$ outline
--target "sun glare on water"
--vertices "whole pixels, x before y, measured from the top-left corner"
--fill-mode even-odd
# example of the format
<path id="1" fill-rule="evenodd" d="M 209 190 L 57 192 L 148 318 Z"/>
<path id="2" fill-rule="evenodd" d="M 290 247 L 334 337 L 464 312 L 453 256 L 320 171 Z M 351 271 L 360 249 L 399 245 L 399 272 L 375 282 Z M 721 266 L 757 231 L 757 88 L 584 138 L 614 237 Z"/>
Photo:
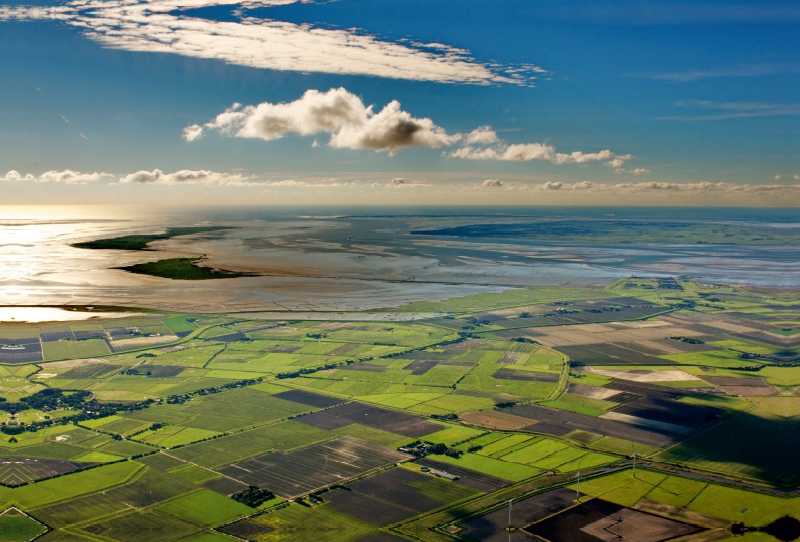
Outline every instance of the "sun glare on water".
<path id="1" fill-rule="evenodd" d="M 130 209 L 93 206 L 0 206 L 0 305 L 13 305 L 18 312 L 18 306 L 48 305 L 52 307 L 67 302 L 52 296 L 47 286 L 61 288 L 79 285 L 89 280 L 94 269 L 104 269 L 104 262 L 93 263 L 105 255 L 83 253 L 70 247 L 70 243 L 87 238 L 99 238 L 114 235 L 128 224 L 132 214 Z M 38 321 L 86 318 L 61 314 L 57 309 L 46 309 L 45 315 L 31 313 L 3 315 L 2 321 Z"/>
<path id="2" fill-rule="evenodd" d="M 123 317 L 133 315 L 136 313 L 119 312 L 107 313 L 67 310 L 54 307 L 0 307 L 0 322 L 5 323 L 35 323 L 57 321 L 76 321 L 102 317 L 107 318 Z"/>

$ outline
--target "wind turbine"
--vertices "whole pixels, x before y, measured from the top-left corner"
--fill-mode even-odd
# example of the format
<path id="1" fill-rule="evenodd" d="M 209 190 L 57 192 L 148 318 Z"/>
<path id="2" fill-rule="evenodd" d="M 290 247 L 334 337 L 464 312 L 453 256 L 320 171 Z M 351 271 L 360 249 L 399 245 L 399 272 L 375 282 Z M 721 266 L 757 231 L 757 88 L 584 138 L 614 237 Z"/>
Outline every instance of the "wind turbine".
<path id="1" fill-rule="evenodd" d="M 576 500 L 578 500 L 579 502 L 580 494 L 580 482 L 581 478 L 580 471 L 580 462 L 579 462 L 577 474 L 575 478 L 577 479 L 576 494 Z"/>
<path id="2" fill-rule="evenodd" d="M 508 522 L 509 531 L 510 533 L 511 525 L 512 507 L 513 499 L 509 499 L 508 504 L 509 502 Z"/>
<path id="3" fill-rule="evenodd" d="M 637 455 L 635 451 L 635 444 L 632 443 L 632 449 L 633 469 L 633 476 L 635 479 L 635 475 L 636 459 Z"/>

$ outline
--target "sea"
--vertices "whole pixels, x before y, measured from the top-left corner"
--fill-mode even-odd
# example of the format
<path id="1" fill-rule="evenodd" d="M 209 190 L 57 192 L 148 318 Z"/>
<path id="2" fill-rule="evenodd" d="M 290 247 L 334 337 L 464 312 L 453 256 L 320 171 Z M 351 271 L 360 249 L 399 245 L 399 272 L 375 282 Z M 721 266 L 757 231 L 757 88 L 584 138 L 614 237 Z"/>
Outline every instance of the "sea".
<path id="1" fill-rule="evenodd" d="M 67 305 L 128 306 L 192 312 L 252 311 L 353 311 L 396 307 L 405 303 L 536 286 L 602 286 L 627 276 L 682 276 L 704 281 L 758 288 L 793 288 L 800 285 L 800 215 L 794 209 L 730 208 L 592 207 L 221 207 L 153 208 L 93 206 L 0 206 L 0 307 L 57 307 Z M 180 281 L 132 273 L 118 268 L 173 257 L 197 258 L 202 264 L 221 269 L 254 273 L 259 276 L 196 281 Z M 148 251 L 90 250 L 70 246 L 78 242 L 134 234 L 161 233 L 171 226 L 222 225 L 234 228 L 153 242 Z M 725 229 L 739 233 L 726 242 L 698 240 L 696 231 Z M 665 232 L 688 227 L 696 233 L 685 241 Z M 778 241 L 764 243 L 764 232 Z"/>

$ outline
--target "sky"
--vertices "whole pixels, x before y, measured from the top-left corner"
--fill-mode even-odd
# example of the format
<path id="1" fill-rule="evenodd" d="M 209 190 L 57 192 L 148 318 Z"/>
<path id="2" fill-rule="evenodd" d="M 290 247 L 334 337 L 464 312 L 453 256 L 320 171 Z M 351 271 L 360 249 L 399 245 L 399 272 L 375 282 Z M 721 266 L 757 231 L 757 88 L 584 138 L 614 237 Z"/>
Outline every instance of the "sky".
<path id="1" fill-rule="evenodd" d="M 1 0 L 0 9 L 0 192 L 4 204 L 209 204 L 302 204 L 685 205 L 800 206 L 800 40 L 800 6 L 795 2 L 684 1 L 468 0 L 242 0 Z"/>

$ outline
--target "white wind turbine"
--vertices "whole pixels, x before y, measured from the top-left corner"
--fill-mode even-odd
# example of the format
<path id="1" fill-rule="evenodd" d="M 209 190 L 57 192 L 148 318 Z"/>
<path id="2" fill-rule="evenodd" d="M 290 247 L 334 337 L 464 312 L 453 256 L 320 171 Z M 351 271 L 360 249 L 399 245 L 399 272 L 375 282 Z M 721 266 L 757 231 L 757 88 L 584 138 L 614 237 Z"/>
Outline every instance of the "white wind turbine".
<path id="1" fill-rule="evenodd" d="M 635 479 L 635 474 L 636 462 L 637 454 L 635 450 L 635 444 L 632 444 L 632 458 L 633 464 L 632 462 L 633 470 L 633 476 Z"/>

